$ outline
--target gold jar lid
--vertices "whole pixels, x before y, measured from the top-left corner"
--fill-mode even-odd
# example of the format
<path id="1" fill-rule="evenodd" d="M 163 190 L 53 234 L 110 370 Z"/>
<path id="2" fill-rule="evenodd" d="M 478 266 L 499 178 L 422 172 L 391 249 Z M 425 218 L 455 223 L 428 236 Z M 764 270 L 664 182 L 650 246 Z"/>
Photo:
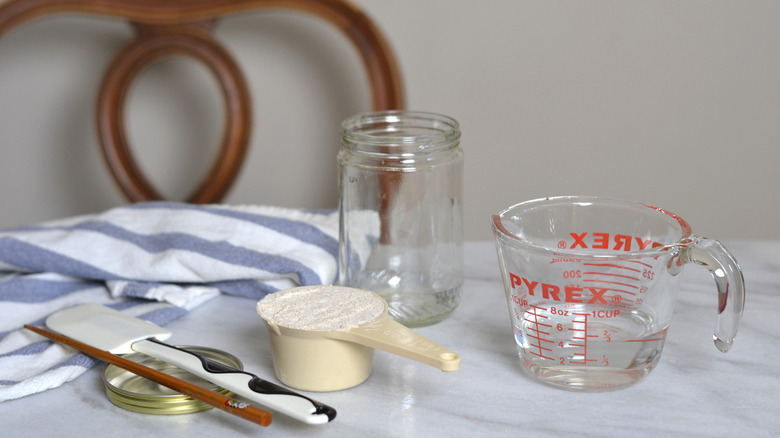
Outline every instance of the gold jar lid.
<path id="1" fill-rule="evenodd" d="M 166 415 L 183 414 L 197 412 L 212 408 L 212 406 L 188 396 L 178 393 L 171 389 L 113 365 L 107 365 L 102 373 L 108 399 L 114 404 L 122 408 L 139 413 Z M 141 353 L 132 353 L 122 357 L 230 397 L 231 392 L 175 366 Z M 207 358 L 240 370 L 244 369 L 243 365 L 239 359 L 231 354 L 220 350 L 198 346 L 177 346 L 180 348 L 197 353 Z"/>

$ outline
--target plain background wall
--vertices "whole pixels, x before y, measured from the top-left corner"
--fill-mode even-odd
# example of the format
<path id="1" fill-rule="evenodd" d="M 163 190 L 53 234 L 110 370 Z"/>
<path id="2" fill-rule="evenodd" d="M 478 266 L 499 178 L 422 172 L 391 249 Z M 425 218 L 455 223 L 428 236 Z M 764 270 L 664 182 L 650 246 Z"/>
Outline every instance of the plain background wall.
<path id="1" fill-rule="evenodd" d="M 445 113 L 461 121 L 465 154 L 465 238 L 490 239 L 488 216 L 505 206 L 532 198 L 564 194 L 596 194 L 637 200 L 661 206 L 688 219 L 697 234 L 723 239 L 780 238 L 780 175 L 780 25 L 780 1 L 680 1 L 356 0 L 386 34 L 397 55 L 404 78 L 408 108 Z M 116 53 L 133 39 L 131 28 L 118 20 L 68 15 L 40 20 L 15 30 L 0 41 L 0 226 L 5 227 L 106 209 L 124 202 L 102 165 L 95 134 L 94 105 L 102 75 Z M 341 33 L 312 16 L 274 10 L 221 20 L 217 33 L 244 69 L 254 98 L 254 128 L 249 159 L 226 202 L 332 209 L 337 204 L 335 156 L 339 146 L 338 124 L 344 117 L 369 109 L 368 84 L 356 54 Z M 194 185 L 221 137 L 222 107 L 215 79 L 196 61 L 175 59 L 156 65 L 139 78 L 128 105 L 129 137 L 148 171 L 170 196 L 182 198 Z"/>

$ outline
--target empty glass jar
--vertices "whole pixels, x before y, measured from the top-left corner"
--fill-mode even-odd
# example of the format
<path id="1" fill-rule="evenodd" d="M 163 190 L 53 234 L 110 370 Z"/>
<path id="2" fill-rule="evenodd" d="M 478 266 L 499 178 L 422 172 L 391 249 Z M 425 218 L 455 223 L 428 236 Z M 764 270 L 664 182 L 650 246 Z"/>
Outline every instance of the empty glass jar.
<path id="1" fill-rule="evenodd" d="M 387 301 L 391 318 L 411 327 L 429 325 L 447 317 L 459 305 L 463 275 L 462 230 L 462 186 L 463 154 L 459 144 L 460 136 L 459 123 L 450 117 L 431 113 L 408 111 L 388 111 L 356 115 L 345 120 L 342 125 L 342 146 L 338 157 L 340 177 L 340 245 L 339 284 L 374 291 Z"/>

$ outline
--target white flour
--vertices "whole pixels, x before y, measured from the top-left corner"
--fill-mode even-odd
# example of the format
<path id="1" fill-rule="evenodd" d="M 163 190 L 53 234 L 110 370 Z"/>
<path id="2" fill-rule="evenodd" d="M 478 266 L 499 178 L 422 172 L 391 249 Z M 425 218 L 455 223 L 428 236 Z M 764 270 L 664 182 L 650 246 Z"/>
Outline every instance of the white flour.
<path id="1" fill-rule="evenodd" d="M 347 330 L 375 320 L 381 316 L 385 308 L 384 301 L 372 292 L 352 288 L 332 286 L 305 286 L 282 291 L 268 295 L 257 303 L 257 311 L 260 316 L 269 323 L 288 328 L 306 330 Z"/>

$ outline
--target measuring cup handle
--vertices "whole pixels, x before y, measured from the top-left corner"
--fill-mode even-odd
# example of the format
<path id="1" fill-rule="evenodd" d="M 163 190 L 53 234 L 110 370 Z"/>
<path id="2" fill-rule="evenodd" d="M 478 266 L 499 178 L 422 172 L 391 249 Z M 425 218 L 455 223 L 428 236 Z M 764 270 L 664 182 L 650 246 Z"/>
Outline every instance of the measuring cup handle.
<path id="1" fill-rule="evenodd" d="M 461 359 L 460 355 L 438 344 L 406 327 L 384 314 L 375 321 L 346 331 L 333 331 L 329 337 L 353 342 L 399 355 L 440 369 L 447 372 L 456 371 L 459 367 Z"/>
<path id="2" fill-rule="evenodd" d="M 717 240 L 692 236 L 684 245 L 682 262 L 692 262 L 706 267 L 710 272 L 715 282 L 718 292 L 718 314 L 716 326 L 713 337 L 716 347 L 723 352 L 728 351 L 733 343 L 743 313 L 745 298 L 744 280 L 741 269 L 733 255 Z"/>

